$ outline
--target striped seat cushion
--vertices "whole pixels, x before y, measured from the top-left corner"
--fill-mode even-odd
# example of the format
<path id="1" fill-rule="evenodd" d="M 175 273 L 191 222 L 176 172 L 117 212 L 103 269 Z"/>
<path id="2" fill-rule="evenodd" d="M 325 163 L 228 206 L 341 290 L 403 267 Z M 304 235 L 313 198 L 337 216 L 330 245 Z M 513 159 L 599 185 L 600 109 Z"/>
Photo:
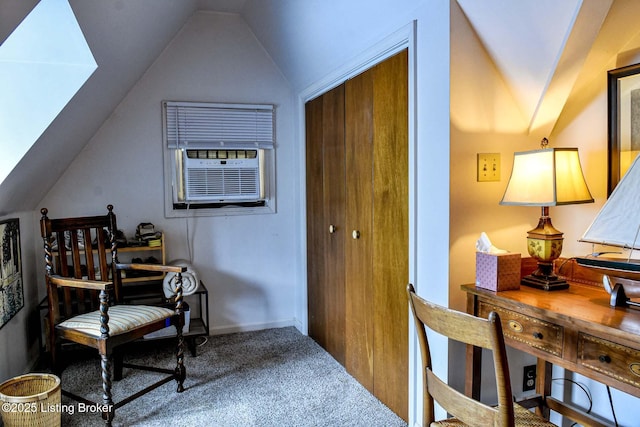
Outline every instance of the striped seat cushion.
<path id="1" fill-rule="evenodd" d="M 160 307 L 140 305 L 117 305 L 109 308 L 108 312 L 109 318 L 109 335 L 112 336 L 126 332 L 141 326 L 158 320 L 170 318 L 174 314 L 174 310 L 166 308 Z M 96 311 L 75 316 L 59 324 L 59 328 L 78 330 L 92 337 L 100 337 L 100 313 L 97 309 Z"/>

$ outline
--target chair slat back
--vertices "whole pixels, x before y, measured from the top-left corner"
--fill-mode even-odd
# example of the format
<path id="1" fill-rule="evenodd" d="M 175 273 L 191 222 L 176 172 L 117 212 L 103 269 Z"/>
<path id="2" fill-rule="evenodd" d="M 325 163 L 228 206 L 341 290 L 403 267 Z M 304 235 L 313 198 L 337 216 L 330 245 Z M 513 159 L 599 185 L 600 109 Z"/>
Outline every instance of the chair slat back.
<path id="1" fill-rule="evenodd" d="M 418 296 L 411 284 L 407 288 L 409 302 L 415 323 L 421 351 L 423 380 L 425 386 L 424 395 L 424 416 L 423 425 L 428 425 L 435 421 L 434 400 L 447 412 L 470 426 L 482 427 L 487 426 L 514 427 L 514 411 L 509 373 L 503 334 L 498 314 L 493 312 L 485 319 L 437 305 Z M 447 384 L 447 382 L 431 370 L 433 361 L 427 334 L 427 329 L 456 341 L 488 349 L 493 353 L 498 401 L 497 407 L 493 407 L 468 397 Z"/>
<path id="2" fill-rule="evenodd" d="M 121 290 L 121 281 L 118 274 L 114 274 L 112 269 L 113 257 L 116 257 L 114 237 L 115 215 L 110 204 L 107 215 L 85 217 L 53 219 L 49 219 L 47 209 L 41 209 L 41 232 L 45 251 L 45 260 L 46 276 L 57 275 L 65 277 L 84 278 L 114 282 L 114 293 L 111 297 L 113 302 L 120 302 Z M 83 313 L 99 309 L 98 292 L 71 288 L 56 289 L 59 313 L 59 320 Z M 47 280 L 48 293 L 52 287 Z"/>

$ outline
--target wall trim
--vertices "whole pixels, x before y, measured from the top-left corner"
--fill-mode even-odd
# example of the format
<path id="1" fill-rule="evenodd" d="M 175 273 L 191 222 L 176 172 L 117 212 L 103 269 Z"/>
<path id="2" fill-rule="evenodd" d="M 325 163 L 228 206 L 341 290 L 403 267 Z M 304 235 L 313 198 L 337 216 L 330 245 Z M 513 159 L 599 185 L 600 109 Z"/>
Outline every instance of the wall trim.
<path id="1" fill-rule="evenodd" d="M 300 201 L 299 234 L 299 250 L 301 261 L 298 266 L 299 285 L 296 291 L 296 327 L 304 334 L 308 334 L 307 264 L 306 217 L 306 158 L 305 135 L 305 103 L 310 100 L 328 91 L 406 48 L 408 52 L 408 79 L 409 117 L 408 121 L 409 171 L 409 282 L 416 283 L 417 267 L 416 263 L 417 243 L 416 233 L 417 185 L 417 130 L 417 73 L 416 48 L 417 20 L 412 21 L 383 39 L 350 61 L 304 89 L 298 94 L 295 107 L 297 116 L 296 121 L 296 136 L 298 153 L 299 179 L 298 184 Z M 419 392 L 421 385 L 415 380 L 420 362 L 415 335 L 413 322 L 410 318 L 409 327 L 409 404 L 408 413 L 410 424 L 418 420 L 418 408 L 416 403 L 423 395 Z M 411 315 L 407 310 L 407 316 Z"/>
<path id="2" fill-rule="evenodd" d="M 363 72 L 405 48 L 409 47 L 413 44 L 415 28 L 415 22 L 412 22 L 393 33 L 360 54 L 323 78 L 308 86 L 300 92 L 299 98 L 301 99 L 304 109 L 304 103 L 320 95 L 341 84 L 347 80 Z"/>
<path id="3" fill-rule="evenodd" d="M 300 283 L 296 297 L 296 317 L 299 321 L 301 333 L 308 334 L 307 290 L 306 233 L 306 165 L 305 130 L 305 103 L 361 73 L 403 49 L 408 48 L 409 96 L 409 251 L 409 280 L 415 282 L 416 270 L 415 260 L 417 240 L 414 236 L 416 228 L 416 218 L 415 214 L 417 197 L 416 186 L 416 148 L 417 144 L 416 119 L 416 33 L 417 21 L 414 20 L 393 33 L 325 77 L 310 85 L 297 96 L 295 108 L 297 116 L 296 121 L 296 134 L 299 171 L 298 184 L 300 201 L 299 234 L 299 252 L 302 257 L 298 267 L 298 275 Z"/>
<path id="4" fill-rule="evenodd" d="M 253 323 L 212 327 L 210 327 L 209 332 L 210 336 L 227 334 L 231 333 L 246 332 L 268 329 L 296 326 L 293 318 L 288 320 L 282 320 L 273 322 Z"/>

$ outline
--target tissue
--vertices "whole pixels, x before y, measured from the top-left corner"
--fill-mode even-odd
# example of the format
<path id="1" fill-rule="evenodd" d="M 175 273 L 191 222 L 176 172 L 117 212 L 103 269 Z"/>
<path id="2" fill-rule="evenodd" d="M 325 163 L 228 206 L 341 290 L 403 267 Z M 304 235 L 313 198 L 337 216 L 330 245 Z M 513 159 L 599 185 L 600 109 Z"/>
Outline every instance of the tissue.
<path id="1" fill-rule="evenodd" d="M 485 232 L 482 232 L 479 238 L 476 242 L 475 246 L 477 251 L 480 252 L 494 254 L 501 254 L 508 253 L 508 251 L 495 247 L 491 242 L 489 238 Z"/>

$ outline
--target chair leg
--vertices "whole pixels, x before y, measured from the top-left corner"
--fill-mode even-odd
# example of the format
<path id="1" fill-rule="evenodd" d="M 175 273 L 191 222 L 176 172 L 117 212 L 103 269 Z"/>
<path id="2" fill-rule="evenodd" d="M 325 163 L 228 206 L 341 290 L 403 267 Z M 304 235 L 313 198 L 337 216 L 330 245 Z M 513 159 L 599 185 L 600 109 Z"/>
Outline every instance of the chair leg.
<path id="1" fill-rule="evenodd" d="M 112 421 L 114 417 L 114 407 L 111 390 L 112 384 L 112 363 L 110 355 L 100 354 L 101 360 L 102 381 L 103 389 L 103 399 L 104 409 L 102 415 L 106 426 L 109 427 L 112 425 Z"/>
<path id="2" fill-rule="evenodd" d="M 113 380 L 116 381 L 120 381 L 123 377 L 123 353 L 117 350 L 114 350 L 113 357 L 114 361 L 114 365 Z"/>
<path id="3" fill-rule="evenodd" d="M 51 347 L 50 352 L 50 364 L 52 372 L 59 377 L 61 377 L 63 371 L 65 366 L 64 366 L 61 355 L 62 351 L 62 346 L 59 340 L 55 340 Z"/>
<path id="4" fill-rule="evenodd" d="M 177 388 L 177 392 L 180 393 L 184 391 L 183 383 L 186 377 L 186 370 L 184 366 L 184 338 L 182 332 L 182 327 L 177 327 L 177 335 L 178 343 L 177 347 L 176 356 L 177 362 L 175 370 L 176 380 L 178 384 Z"/>
<path id="5" fill-rule="evenodd" d="M 196 357 L 197 355 L 197 348 L 195 340 L 195 337 L 190 337 L 185 339 L 187 346 L 187 348 L 191 354 L 191 356 Z"/>

